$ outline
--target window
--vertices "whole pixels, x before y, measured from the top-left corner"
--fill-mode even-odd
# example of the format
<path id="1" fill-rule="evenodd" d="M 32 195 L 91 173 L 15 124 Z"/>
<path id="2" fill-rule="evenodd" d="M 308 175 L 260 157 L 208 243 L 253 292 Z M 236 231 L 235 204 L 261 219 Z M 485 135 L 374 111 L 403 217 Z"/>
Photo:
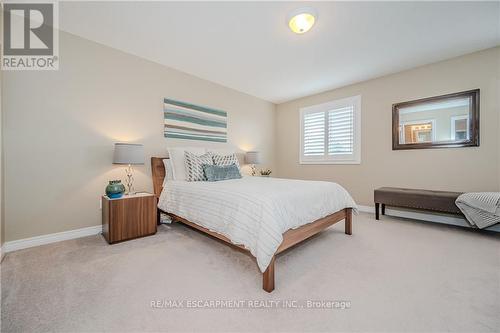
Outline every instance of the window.
<path id="1" fill-rule="evenodd" d="M 300 109 L 300 128 L 301 132 L 300 153 L 300 164 L 359 164 L 361 155 L 361 95 L 347 98 Z"/>
<path id="2" fill-rule="evenodd" d="M 469 132 L 469 116 L 467 115 L 461 115 L 457 116 L 452 116 L 451 119 L 451 140 L 462 141 L 469 140 L 470 135 Z"/>

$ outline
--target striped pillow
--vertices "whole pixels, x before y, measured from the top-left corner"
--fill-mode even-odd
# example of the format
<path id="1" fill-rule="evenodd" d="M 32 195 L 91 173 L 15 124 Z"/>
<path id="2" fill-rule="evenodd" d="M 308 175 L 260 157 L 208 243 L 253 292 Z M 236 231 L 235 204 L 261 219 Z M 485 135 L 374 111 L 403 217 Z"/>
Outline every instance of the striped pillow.
<path id="1" fill-rule="evenodd" d="M 240 167 L 239 162 L 236 156 L 237 155 L 233 153 L 228 155 L 223 155 L 212 153 L 213 160 L 213 164 L 217 166 L 229 166 L 235 164 L 238 169 L 240 171 Z"/>
<path id="2" fill-rule="evenodd" d="M 204 173 L 203 165 L 214 165 L 211 152 L 209 152 L 203 155 L 199 156 L 192 153 L 188 151 L 185 151 L 185 159 L 186 177 L 187 181 L 206 181 L 207 179 Z"/>

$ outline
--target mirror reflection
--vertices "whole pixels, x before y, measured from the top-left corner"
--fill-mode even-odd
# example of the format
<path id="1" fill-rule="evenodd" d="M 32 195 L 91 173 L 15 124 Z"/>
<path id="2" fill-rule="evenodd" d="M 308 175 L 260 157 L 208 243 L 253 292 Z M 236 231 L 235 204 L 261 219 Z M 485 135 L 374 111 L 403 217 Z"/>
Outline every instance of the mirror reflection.
<path id="1" fill-rule="evenodd" d="M 404 107 L 399 109 L 399 127 L 400 135 L 399 140 L 400 144 L 413 143 L 424 143 L 444 141 L 462 141 L 470 139 L 469 130 L 469 116 L 470 102 L 469 98 L 461 98 L 453 100 L 433 103 L 428 103 L 414 106 Z"/>

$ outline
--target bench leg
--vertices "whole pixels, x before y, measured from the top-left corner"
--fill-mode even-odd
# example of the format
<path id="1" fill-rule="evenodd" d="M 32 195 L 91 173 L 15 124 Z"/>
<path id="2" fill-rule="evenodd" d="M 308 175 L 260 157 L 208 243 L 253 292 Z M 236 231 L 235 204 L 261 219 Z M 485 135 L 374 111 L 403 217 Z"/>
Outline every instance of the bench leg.
<path id="1" fill-rule="evenodd" d="M 267 292 L 269 293 L 273 291 L 275 287 L 274 270 L 275 257 L 273 257 L 269 265 L 266 270 L 263 274 L 263 289 Z"/>
<path id="2" fill-rule="evenodd" d="M 385 215 L 385 204 L 381 204 L 381 214 L 384 215 Z"/>
<path id="3" fill-rule="evenodd" d="M 375 214 L 376 220 L 379 220 L 379 203 L 375 203 Z"/>

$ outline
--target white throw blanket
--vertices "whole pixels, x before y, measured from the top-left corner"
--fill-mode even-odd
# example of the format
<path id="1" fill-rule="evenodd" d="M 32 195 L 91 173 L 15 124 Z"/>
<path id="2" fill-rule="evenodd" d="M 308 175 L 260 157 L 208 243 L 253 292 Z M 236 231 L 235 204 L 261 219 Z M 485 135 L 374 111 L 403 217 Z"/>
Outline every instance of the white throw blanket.
<path id="1" fill-rule="evenodd" d="M 478 192 L 476 193 L 465 193 L 459 196 L 455 202 L 470 223 L 474 226 L 483 229 L 500 222 L 500 192 Z"/>
<path id="2" fill-rule="evenodd" d="M 264 273 L 273 256 L 283 240 L 282 234 L 288 230 L 296 228 L 324 217 L 345 208 L 354 208 L 355 213 L 357 208 L 353 199 L 343 187 L 335 183 L 329 182 L 295 180 L 261 177 L 244 177 L 240 179 L 212 182 L 168 181 L 161 194 L 158 206 L 161 210 L 174 214 L 227 237 L 234 243 L 245 246 L 257 260 L 260 270 Z"/>

